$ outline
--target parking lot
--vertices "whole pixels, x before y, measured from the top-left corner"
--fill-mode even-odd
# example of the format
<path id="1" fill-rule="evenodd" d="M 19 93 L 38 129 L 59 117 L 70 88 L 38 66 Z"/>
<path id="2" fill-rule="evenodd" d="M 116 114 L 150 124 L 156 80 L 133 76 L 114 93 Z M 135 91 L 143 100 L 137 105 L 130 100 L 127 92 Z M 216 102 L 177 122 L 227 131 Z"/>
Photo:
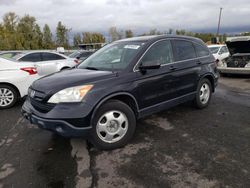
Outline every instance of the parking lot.
<path id="1" fill-rule="evenodd" d="M 203 110 L 197 110 L 188 103 L 143 119 L 139 120 L 135 136 L 131 142 L 125 147 L 111 151 L 99 151 L 81 139 L 67 139 L 37 128 L 23 119 L 20 113 L 22 102 L 10 110 L 1 110 L 0 115 L 0 154 L 0 188 L 17 187 L 144 187 L 250 187 L 250 83 L 250 78 L 222 77 L 209 107 Z"/>

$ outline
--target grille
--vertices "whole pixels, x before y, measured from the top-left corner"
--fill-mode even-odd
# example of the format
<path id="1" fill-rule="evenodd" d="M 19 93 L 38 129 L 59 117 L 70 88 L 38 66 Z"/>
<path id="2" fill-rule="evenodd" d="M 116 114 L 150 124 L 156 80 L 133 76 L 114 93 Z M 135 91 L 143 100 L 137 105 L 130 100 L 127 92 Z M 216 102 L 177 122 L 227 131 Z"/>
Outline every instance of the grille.
<path id="1" fill-rule="evenodd" d="M 54 104 L 50 104 L 46 103 L 33 99 L 29 97 L 31 104 L 34 108 L 40 112 L 45 113 L 47 113 L 53 109 L 55 105 Z"/>

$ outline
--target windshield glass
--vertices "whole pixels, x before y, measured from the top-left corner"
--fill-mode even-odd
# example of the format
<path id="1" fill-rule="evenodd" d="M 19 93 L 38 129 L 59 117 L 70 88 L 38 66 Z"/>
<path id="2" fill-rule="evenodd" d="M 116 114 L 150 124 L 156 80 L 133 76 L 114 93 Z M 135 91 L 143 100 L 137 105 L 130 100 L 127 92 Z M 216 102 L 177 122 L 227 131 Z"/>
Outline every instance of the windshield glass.
<path id="1" fill-rule="evenodd" d="M 1 56 L 0 59 L 2 58 L 2 59 L 14 62 L 18 62 L 14 59 Z"/>
<path id="2" fill-rule="evenodd" d="M 68 56 L 71 58 L 75 58 L 79 56 L 80 54 L 80 52 L 78 51 L 74 52 Z"/>
<path id="3" fill-rule="evenodd" d="M 208 47 L 212 54 L 214 54 L 218 53 L 218 52 L 220 48 L 221 47 Z"/>
<path id="4" fill-rule="evenodd" d="M 16 55 L 11 58 L 17 60 L 20 58 L 24 55 L 26 54 L 24 53 L 20 53 Z"/>
<path id="5" fill-rule="evenodd" d="M 144 44 L 143 42 L 133 42 L 129 41 L 131 42 L 124 42 L 114 43 L 107 45 L 99 50 L 79 65 L 78 68 L 83 69 L 104 70 L 122 70 L 126 68 L 134 57 L 137 55 L 141 48 Z"/>

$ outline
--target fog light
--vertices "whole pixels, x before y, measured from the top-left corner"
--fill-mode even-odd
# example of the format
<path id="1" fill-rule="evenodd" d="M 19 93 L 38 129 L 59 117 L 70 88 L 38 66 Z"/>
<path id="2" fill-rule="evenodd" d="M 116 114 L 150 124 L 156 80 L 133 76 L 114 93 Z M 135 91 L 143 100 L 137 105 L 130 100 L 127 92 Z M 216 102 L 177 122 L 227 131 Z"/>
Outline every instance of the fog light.
<path id="1" fill-rule="evenodd" d="M 56 130 L 57 132 L 62 133 L 63 131 L 62 127 L 58 126 L 57 125 Z"/>

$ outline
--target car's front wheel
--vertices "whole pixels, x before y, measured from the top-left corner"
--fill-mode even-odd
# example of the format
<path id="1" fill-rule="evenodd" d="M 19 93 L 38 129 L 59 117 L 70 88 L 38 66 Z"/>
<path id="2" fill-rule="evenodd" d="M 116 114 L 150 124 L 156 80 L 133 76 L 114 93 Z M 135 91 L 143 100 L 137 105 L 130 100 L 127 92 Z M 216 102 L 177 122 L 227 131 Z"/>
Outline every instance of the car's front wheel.
<path id="1" fill-rule="evenodd" d="M 4 109 L 11 108 L 16 103 L 18 98 L 18 94 L 15 88 L 12 87 L 8 85 L 2 84 L 0 84 L 0 109 Z"/>
<path id="2" fill-rule="evenodd" d="M 110 100 L 101 106 L 98 110 L 92 121 L 93 123 L 92 125 L 93 127 L 91 131 L 91 141 L 96 147 L 100 149 L 107 150 L 118 148 L 123 146 L 127 144 L 132 137 L 135 131 L 136 124 L 136 120 L 135 115 L 132 109 L 126 104 L 120 101 L 116 100 Z"/>

